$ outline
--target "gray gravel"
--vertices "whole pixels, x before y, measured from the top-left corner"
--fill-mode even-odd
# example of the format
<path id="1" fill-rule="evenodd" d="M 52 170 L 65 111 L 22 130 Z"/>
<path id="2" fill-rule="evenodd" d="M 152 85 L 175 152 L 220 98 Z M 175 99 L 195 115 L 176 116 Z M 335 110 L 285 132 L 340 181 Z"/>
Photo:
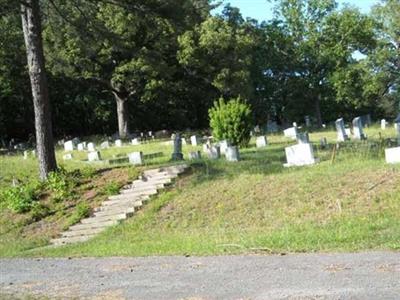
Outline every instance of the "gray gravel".
<path id="1" fill-rule="evenodd" d="M 12 295 L 9 299 L 22 295 L 45 296 L 49 298 L 74 299 L 222 299 L 400 299 L 400 253 L 388 252 L 368 252 L 353 254 L 304 254 L 281 256 L 229 256 L 207 257 L 159 257 L 137 258 L 94 258 L 72 259 L 0 259 L 0 296 Z"/>

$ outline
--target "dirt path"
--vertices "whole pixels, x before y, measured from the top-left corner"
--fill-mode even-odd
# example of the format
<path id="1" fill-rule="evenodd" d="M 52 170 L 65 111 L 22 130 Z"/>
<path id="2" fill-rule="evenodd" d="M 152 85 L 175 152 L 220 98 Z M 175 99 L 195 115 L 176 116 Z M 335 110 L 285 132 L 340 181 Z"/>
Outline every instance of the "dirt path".
<path id="1" fill-rule="evenodd" d="M 400 253 L 388 252 L 368 252 L 355 254 L 313 254 L 278 256 L 231 256 L 209 257 L 160 257 L 138 258 L 95 258 L 73 259 L 0 259 L 0 298 L 14 299 L 18 296 L 30 296 L 22 299 L 37 299 L 34 296 L 65 299 L 197 299 L 400 299 Z"/>

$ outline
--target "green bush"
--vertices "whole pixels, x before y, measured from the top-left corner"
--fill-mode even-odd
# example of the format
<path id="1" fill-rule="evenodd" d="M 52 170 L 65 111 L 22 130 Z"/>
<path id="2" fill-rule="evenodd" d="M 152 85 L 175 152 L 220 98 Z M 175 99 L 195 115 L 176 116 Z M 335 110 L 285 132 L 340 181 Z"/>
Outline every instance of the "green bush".
<path id="1" fill-rule="evenodd" d="M 250 134 L 252 127 L 252 113 L 249 105 L 245 103 L 239 97 L 235 99 L 232 99 L 226 103 L 222 97 L 217 101 L 214 102 L 214 106 L 209 110 L 210 126 L 213 132 L 213 136 L 218 140 L 226 140 L 231 144 L 235 146 L 247 146 L 250 140 Z"/>
<path id="2" fill-rule="evenodd" d="M 37 200 L 40 192 L 40 183 L 29 183 L 31 184 L 21 185 L 4 189 L 1 193 L 1 199 L 2 205 L 4 205 L 9 209 L 17 213 L 24 213 L 30 211 L 33 206 L 35 200 Z"/>
<path id="3" fill-rule="evenodd" d="M 121 185 L 114 181 L 112 181 L 108 183 L 101 189 L 100 193 L 104 195 L 111 196 L 111 195 L 115 195 L 119 194 L 121 187 Z"/>
<path id="4" fill-rule="evenodd" d="M 73 192 L 74 187 L 78 184 L 79 178 L 81 176 L 79 172 L 68 172 L 64 169 L 60 169 L 55 172 L 51 172 L 48 177 L 46 183 L 48 188 L 52 193 L 52 199 L 56 202 L 58 202 L 68 198 L 72 197 L 74 190 Z"/>

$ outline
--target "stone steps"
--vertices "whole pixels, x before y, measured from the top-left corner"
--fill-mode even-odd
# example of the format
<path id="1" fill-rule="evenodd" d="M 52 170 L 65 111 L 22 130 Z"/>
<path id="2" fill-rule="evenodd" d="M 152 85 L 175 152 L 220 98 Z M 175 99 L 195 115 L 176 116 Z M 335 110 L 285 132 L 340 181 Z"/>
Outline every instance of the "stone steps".
<path id="1" fill-rule="evenodd" d="M 94 213 L 89 217 L 81 220 L 80 223 L 70 226 L 67 231 L 63 232 L 59 238 L 52 239 L 50 243 L 56 246 L 61 245 L 79 242 L 83 242 L 88 240 L 110 227 L 118 224 L 124 220 L 134 215 L 135 211 L 141 208 L 145 202 L 149 201 L 151 196 L 157 194 L 158 190 L 162 189 L 169 184 L 180 174 L 184 172 L 187 167 L 186 165 L 181 165 L 177 166 L 165 167 L 144 171 L 142 176 L 120 191 L 120 194 L 111 196 L 98 207 L 94 209 Z"/>

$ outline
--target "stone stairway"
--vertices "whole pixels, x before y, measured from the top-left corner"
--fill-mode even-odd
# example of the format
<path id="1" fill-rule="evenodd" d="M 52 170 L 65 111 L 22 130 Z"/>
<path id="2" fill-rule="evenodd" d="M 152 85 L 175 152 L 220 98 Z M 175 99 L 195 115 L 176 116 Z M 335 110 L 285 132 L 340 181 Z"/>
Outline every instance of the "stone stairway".
<path id="1" fill-rule="evenodd" d="M 118 195 L 111 196 L 98 207 L 94 211 L 93 215 L 80 221 L 80 223 L 70 226 L 68 230 L 62 233 L 60 238 L 51 239 L 50 243 L 54 245 L 61 245 L 86 241 L 103 231 L 109 227 L 118 224 L 123 220 L 133 216 L 135 212 L 142 207 L 145 202 L 149 200 L 151 196 L 155 195 L 175 178 L 180 174 L 184 172 L 188 165 L 178 165 L 144 171 L 142 176 L 123 188 Z"/>

